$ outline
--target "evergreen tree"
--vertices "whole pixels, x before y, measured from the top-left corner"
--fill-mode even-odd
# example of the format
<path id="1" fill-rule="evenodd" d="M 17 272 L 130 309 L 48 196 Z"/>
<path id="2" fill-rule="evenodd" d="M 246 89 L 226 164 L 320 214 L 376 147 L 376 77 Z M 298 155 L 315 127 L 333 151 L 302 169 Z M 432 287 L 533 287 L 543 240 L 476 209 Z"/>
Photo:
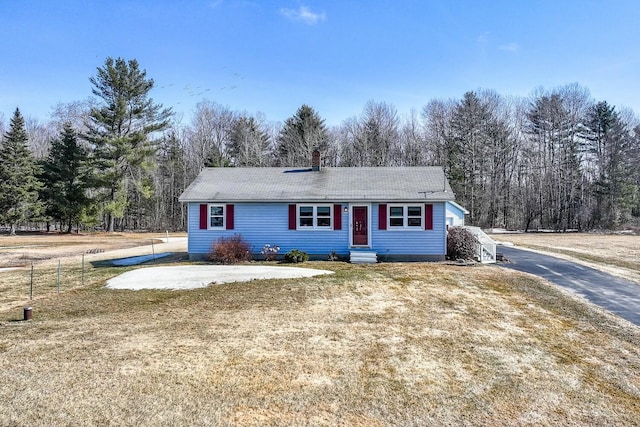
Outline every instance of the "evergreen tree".
<path id="1" fill-rule="evenodd" d="M 166 129 L 169 124 L 168 120 L 172 113 L 170 109 L 163 109 L 161 105 L 155 103 L 148 95 L 154 85 L 154 80 L 146 78 L 146 71 L 140 69 L 137 61 L 107 58 L 103 67 L 98 69 L 96 77 L 91 77 L 90 81 L 94 86 L 92 93 L 99 98 L 99 105 L 90 109 L 88 128 L 85 138 L 95 146 L 94 156 L 98 172 L 98 184 L 102 191 L 103 210 L 107 216 L 107 231 L 114 231 L 116 218 L 123 218 L 131 197 L 143 197 L 151 194 L 147 171 L 153 167 L 154 145 L 150 138 L 153 133 Z"/>
<path id="2" fill-rule="evenodd" d="M 508 169 L 516 150 L 506 121 L 500 114 L 501 98 L 493 91 L 485 91 L 478 94 L 469 91 L 452 108 L 448 125 L 437 140 L 441 140 L 435 148 L 443 152 L 436 157 L 444 158 L 443 165 L 457 198 L 470 210 L 469 221 L 475 225 L 492 228 L 506 223 L 508 205 L 505 189 L 508 185 Z"/>
<path id="3" fill-rule="evenodd" d="M 453 189 L 456 194 L 469 210 L 471 223 L 479 225 L 481 220 L 482 204 L 480 199 L 485 192 L 482 185 L 485 178 L 483 174 L 484 170 L 483 163 L 487 158 L 485 155 L 490 142 L 488 131 L 493 118 L 486 104 L 473 92 L 467 92 L 454 109 L 451 117 L 450 130 L 446 143 L 447 163 L 447 170 Z"/>
<path id="4" fill-rule="evenodd" d="M 79 223 L 82 215 L 86 210 L 91 202 L 87 195 L 87 190 L 91 184 L 90 169 L 87 158 L 87 149 L 80 144 L 76 133 L 70 123 L 66 122 L 58 138 L 52 141 L 48 156 L 43 165 L 43 181 L 46 185 L 43 192 L 46 203 L 46 214 L 67 226 L 67 233 L 71 232 L 74 223 Z"/>
<path id="5" fill-rule="evenodd" d="M 615 228 L 630 219 L 634 196 L 636 190 L 632 172 L 635 165 L 634 160 L 633 140 L 614 108 L 605 102 L 599 102 L 591 108 L 588 114 L 589 140 L 588 151 L 595 164 L 594 172 L 596 205 L 593 217 L 595 223 L 608 228 Z"/>
<path id="6" fill-rule="evenodd" d="M 2 143 L 0 147 L 0 220 L 10 226 L 10 234 L 14 235 L 18 224 L 24 221 L 38 218 L 42 210 L 42 205 L 38 198 L 38 192 L 42 185 L 37 178 L 39 169 L 31 152 L 28 147 L 28 141 L 24 119 L 19 110 L 16 109 Z"/>
<path id="7" fill-rule="evenodd" d="M 314 109 L 306 105 L 302 105 L 293 117 L 288 118 L 285 123 L 277 138 L 277 161 L 280 166 L 309 166 L 311 162 L 311 157 L 314 149 L 317 148 L 322 151 L 326 150 L 328 143 L 328 133 L 324 121 Z"/>

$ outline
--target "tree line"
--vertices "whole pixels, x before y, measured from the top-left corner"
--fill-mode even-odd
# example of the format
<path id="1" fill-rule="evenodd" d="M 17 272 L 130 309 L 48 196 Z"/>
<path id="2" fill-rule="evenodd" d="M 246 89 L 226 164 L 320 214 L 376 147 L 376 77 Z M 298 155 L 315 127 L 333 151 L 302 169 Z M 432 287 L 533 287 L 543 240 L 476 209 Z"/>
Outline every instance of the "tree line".
<path id="1" fill-rule="evenodd" d="M 135 230 L 185 230 L 187 212 L 177 198 L 204 167 L 309 167 L 312 151 L 318 147 L 323 154 L 323 166 L 442 166 L 460 204 L 469 209 L 468 223 L 487 228 L 570 230 L 617 229 L 626 226 L 637 226 L 640 221 L 640 121 L 634 112 L 592 99 L 587 88 L 573 84 L 550 90 L 537 89 L 529 98 L 505 97 L 491 90 L 469 91 L 459 99 L 432 99 L 421 109 L 401 118 L 393 105 L 383 102 L 368 101 L 359 116 L 348 118 L 338 126 L 328 127 L 318 111 L 305 104 L 282 123 L 268 121 L 264 115 L 235 111 L 208 99 L 198 103 L 189 124 L 181 124 L 172 111 L 149 97 L 155 83 L 135 60 L 108 58 L 90 79 L 93 96 L 84 101 L 56 105 L 48 124 L 26 119 L 17 108 L 7 125 L 0 120 L 0 220 L 12 233 L 21 225 L 33 225 L 70 232 L 74 229 Z"/>

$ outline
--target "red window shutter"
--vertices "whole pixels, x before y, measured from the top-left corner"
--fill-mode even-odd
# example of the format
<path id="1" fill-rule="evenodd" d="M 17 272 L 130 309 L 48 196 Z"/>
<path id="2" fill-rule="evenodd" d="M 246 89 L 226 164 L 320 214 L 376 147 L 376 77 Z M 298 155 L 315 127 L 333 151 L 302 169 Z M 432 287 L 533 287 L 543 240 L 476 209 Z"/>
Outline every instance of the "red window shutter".
<path id="1" fill-rule="evenodd" d="M 379 204 L 379 222 L 378 226 L 379 230 L 386 230 L 387 228 L 387 205 L 385 204 Z"/>
<path id="2" fill-rule="evenodd" d="M 234 228 L 234 205 L 230 204 L 227 204 L 225 208 L 226 208 L 226 229 L 229 230 L 233 230 Z"/>
<path id="3" fill-rule="evenodd" d="M 333 213 L 334 219 L 334 230 L 341 230 L 342 228 L 342 205 L 338 204 L 335 204 L 333 208 L 334 210 L 334 215 Z"/>
<path id="4" fill-rule="evenodd" d="M 290 204 L 288 210 L 289 214 L 288 219 L 288 227 L 291 231 L 296 229 L 296 205 L 294 204 Z"/>
<path id="5" fill-rule="evenodd" d="M 425 229 L 428 230 L 433 230 L 433 205 L 431 204 L 425 204 Z"/>
<path id="6" fill-rule="evenodd" d="M 200 204 L 200 229 L 207 229 L 208 227 L 208 205 L 206 204 Z"/>

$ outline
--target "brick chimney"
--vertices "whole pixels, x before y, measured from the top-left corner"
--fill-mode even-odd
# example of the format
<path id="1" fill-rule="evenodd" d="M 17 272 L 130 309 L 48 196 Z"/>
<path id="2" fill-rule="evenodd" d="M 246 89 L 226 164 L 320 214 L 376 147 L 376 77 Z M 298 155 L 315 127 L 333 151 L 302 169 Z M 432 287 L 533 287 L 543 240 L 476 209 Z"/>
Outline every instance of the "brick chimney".
<path id="1" fill-rule="evenodd" d="M 320 171 L 321 156 L 318 148 L 315 148 L 312 154 L 312 171 Z"/>

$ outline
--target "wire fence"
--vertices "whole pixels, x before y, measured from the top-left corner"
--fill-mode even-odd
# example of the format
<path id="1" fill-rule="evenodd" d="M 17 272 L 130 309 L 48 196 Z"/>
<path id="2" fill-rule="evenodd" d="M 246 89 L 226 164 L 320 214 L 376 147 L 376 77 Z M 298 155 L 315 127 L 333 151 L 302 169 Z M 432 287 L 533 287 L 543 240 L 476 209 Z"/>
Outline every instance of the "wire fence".
<path id="1" fill-rule="evenodd" d="M 66 259 L 45 263 L 31 263 L 0 273 L 0 307 L 8 307 L 20 304 L 29 305 L 40 298 L 62 293 L 69 290 L 103 282 L 109 275 L 103 267 L 108 265 L 101 266 L 99 261 L 87 261 L 83 254 L 81 259 Z"/>
<path id="2" fill-rule="evenodd" d="M 52 287 L 56 293 L 60 293 L 63 285 L 63 281 L 66 285 L 72 280 L 77 287 L 77 281 L 80 277 L 80 287 L 85 285 L 86 267 L 85 256 L 83 255 L 80 263 L 80 267 L 71 263 L 65 264 L 64 269 L 61 260 L 58 259 L 57 268 L 52 269 L 48 267 L 35 268 L 32 262 L 29 270 L 29 299 L 33 301 L 34 295 L 34 284 L 37 283 L 43 286 L 42 290 L 48 290 L 50 294 Z"/>

